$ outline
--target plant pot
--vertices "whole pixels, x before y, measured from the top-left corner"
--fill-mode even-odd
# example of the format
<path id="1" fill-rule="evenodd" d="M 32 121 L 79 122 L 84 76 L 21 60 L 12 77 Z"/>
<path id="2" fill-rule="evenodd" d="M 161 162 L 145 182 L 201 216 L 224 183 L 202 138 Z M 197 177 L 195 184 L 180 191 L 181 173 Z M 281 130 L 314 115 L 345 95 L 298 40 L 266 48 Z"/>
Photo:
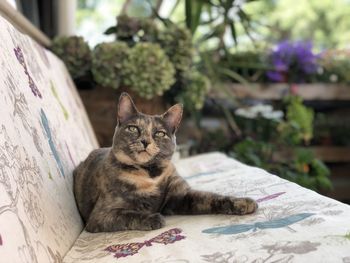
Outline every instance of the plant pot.
<path id="1" fill-rule="evenodd" d="M 142 98 L 128 88 L 124 87 L 117 90 L 99 86 L 92 89 L 79 89 L 79 93 L 81 97 L 91 122 L 99 143 L 101 147 L 108 147 L 112 145 L 112 139 L 115 127 L 117 124 L 117 105 L 121 92 L 127 92 L 132 98 L 136 106 L 142 113 L 151 114 L 163 114 L 166 110 L 166 104 L 162 97 L 158 96 L 148 100 Z"/>
<path id="2" fill-rule="evenodd" d="M 117 90 L 118 94 L 118 96 L 123 92 L 127 92 L 132 98 L 138 110 L 143 113 L 151 115 L 159 115 L 165 112 L 167 108 L 167 104 L 162 96 L 156 96 L 151 99 L 146 99 L 142 97 L 141 98 L 138 94 L 127 87 L 122 87 Z"/>

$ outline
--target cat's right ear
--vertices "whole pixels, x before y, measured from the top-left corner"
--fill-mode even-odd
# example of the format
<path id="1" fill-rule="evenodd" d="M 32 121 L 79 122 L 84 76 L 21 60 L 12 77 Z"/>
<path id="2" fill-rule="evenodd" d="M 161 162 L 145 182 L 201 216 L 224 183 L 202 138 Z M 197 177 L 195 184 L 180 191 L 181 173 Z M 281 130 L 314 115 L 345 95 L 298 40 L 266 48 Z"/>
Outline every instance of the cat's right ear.
<path id="1" fill-rule="evenodd" d="M 126 92 L 123 92 L 120 96 L 118 106 L 118 110 L 117 115 L 119 124 L 121 124 L 129 119 L 134 116 L 138 114 L 138 111 L 131 98 Z"/>

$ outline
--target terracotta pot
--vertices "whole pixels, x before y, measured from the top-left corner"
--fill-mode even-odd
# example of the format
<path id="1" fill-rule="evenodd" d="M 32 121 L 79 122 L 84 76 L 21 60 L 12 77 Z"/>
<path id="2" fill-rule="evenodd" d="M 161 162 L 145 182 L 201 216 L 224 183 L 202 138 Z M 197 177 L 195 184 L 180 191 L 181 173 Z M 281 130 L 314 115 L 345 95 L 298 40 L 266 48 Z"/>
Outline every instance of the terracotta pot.
<path id="1" fill-rule="evenodd" d="M 116 114 L 118 100 L 120 95 L 123 91 L 127 92 L 133 99 L 136 106 L 141 112 L 148 114 L 163 114 L 166 110 L 166 104 L 161 96 L 159 96 L 149 100 L 142 98 L 127 88 L 121 88 L 117 90 L 104 87 L 96 87 L 93 89 L 80 89 L 79 92 L 99 142 L 101 147 L 107 147 L 111 146 L 115 127 L 117 124 L 117 112 Z"/>
<path id="2" fill-rule="evenodd" d="M 161 114 L 165 112 L 167 108 L 167 105 L 162 96 L 155 96 L 154 98 L 150 99 L 149 100 L 141 97 L 135 92 L 130 89 L 130 88 L 126 87 L 122 87 L 117 90 L 118 94 L 118 96 L 123 92 L 127 92 L 132 98 L 135 104 L 139 111 L 143 113 L 152 115 Z"/>

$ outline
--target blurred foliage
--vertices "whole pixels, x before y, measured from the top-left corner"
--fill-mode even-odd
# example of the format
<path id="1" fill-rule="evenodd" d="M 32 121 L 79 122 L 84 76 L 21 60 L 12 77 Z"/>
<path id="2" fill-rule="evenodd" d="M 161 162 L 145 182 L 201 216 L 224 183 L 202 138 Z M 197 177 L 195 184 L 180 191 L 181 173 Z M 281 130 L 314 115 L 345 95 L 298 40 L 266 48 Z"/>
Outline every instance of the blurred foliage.
<path id="1" fill-rule="evenodd" d="M 309 149 L 302 147 L 304 142 L 308 142 L 312 137 L 313 113 L 303 105 L 302 101 L 299 97 L 291 96 L 286 102 L 286 119 L 280 119 L 273 118 L 269 119 L 260 114 L 253 116 L 246 115 L 240 118 L 242 122 L 247 121 L 249 124 L 239 126 L 243 129 L 244 138 L 241 141 L 234 145 L 230 155 L 248 164 L 260 167 L 278 175 L 281 177 L 297 183 L 305 187 L 315 190 L 330 190 L 332 186 L 329 178 L 330 172 L 323 162 L 316 158 Z M 243 128 L 250 127 L 247 129 Z"/>
<path id="2" fill-rule="evenodd" d="M 97 45 L 94 49 L 92 55 L 92 66 L 91 70 L 93 75 L 94 80 L 100 85 L 106 87 L 110 87 L 116 89 L 120 86 L 123 76 L 123 64 L 128 57 L 129 48 L 128 45 L 122 42 L 113 42 L 109 43 L 102 43 Z"/>
<path id="3" fill-rule="evenodd" d="M 160 32 L 158 39 L 161 46 L 162 46 L 172 62 L 176 70 L 183 72 L 189 70 L 191 65 L 194 52 L 194 48 L 192 42 L 192 38 L 191 34 L 187 29 L 179 27 L 173 24 L 172 24 L 167 27 L 167 29 Z"/>
<path id="4" fill-rule="evenodd" d="M 196 32 L 200 32 L 200 36 L 198 36 L 198 42 L 202 44 L 203 47 L 210 47 L 211 49 L 227 51 L 233 44 L 237 45 L 238 41 L 238 28 L 242 29 L 245 36 L 252 40 L 251 31 L 251 16 L 246 13 L 245 8 L 251 4 L 249 3 L 255 0 L 240 1 L 234 0 L 214 0 L 210 1 L 202 0 L 185 0 L 185 21 L 187 28 L 191 29 L 192 35 Z"/>
<path id="5" fill-rule="evenodd" d="M 348 41 L 350 38 L 350 20 L 348 19 L 350 12 L 350 6 L 348 0 L 318 0 L 298 1 L 298 3 L 292 0 L 267 0 L 263 1 L 257 1 L 247 5 L 245 10 L 252 18 L 252 20 L 258 22 L 253 25 L 254 32 L 265 45 L 269 43 L 275 43 L 284 39 L 297 40 L 312 41 L 318 50 L 322 50 L 326 48 L 344 48 L 348 47 Z"/>
<path id="6" fill-rule="evenodd" d="M 204 75 L 199 72 L 195 69 L 191 69 L 191 70 L 183 73 L 184 88 L 182 92 L 178 94 L 175 100 L 185 105 L 188 111 L 192 112 L 200 110 L 203 106 L 205 101 L 206 96 L 210 88 L 210 82 L 208 78 Z"/>
<path id="7" fill-rule="evenodd" d="M 283 123 L 278 128 L 282 138 L 286 142 L 288 142 L 292 145 L 301 144 L 299 143 L 309 144 L 313 136 L 313 129 L 314 113 L 312 109 L 305 106 L 302 101 L 301 97 L 295 96 L 289 96 L 284 99 L 287 105 L 286 110 L 286 114 L 287 122 Z"/>
<path id="8" fill-rule="evenodd" d="M 171 103 L 178 101 L 185 104 L 185 109 L 190 110 L 198 119 L 211 83 L 218 89 L 222 89 L 233 104 L 237 105 L 237 101 L 222 83 L 227 81 L 243 83 L 248 89 L 251 82 L 269 82 L 274 76 L 276 82 L 295 83 L 322 81 L 331 82 L 348 82 L 350 66 L 348 55 L 322 51 L 326 48 L 333 47 L 340 48 L 348 45 L 350 20 L 345 19 L 350 10 L 346 0 L 314 0 L 297 2 L 290 0 L 241 1 L 237 0 L 190 0 L 156 1 L 131 0 L 122 2 L 118 5 L 122 11 L 115 22 L 109 20 L 110 27 L 104 32 L 115 40 L 126 44 L 117 49 L 96 47 L 94 54 L 94 76 L 97 83 L 117 88 L 121 85 L 128 86 L 142 97 L 149 99 L 157 95 L 162 95 Z M 201 146 L 208 145 L 207 151 L 216 145 L 221 149 L 227 149 L 228 142 L 233 155 L 244 162 L 261 167 L 304 186 L 317 190 L 330 188 L 329 171 L 323 163 L 315 158 L 310 151 L 301 147 L 309 144 L 313 137 L 313 127 L 314 115 L 313 111 L 304 106 L 301 99 L 292 95 L 285 100 L 283 112 L 274 110 L 270 107 L 261 106 L 234 117 L 224 105 L 219 105 L 235 135 L 230 140 L 242 140 L 233 146 L 232 141 L 225 141 L 226 135 L 217 131 L 204 134 Z M 86 13 L 90 12 L 96 4 L 96 0 L 80 0 L 79 4 Z M 121 56 L 128 45 L 127 59 L 121 58 L 116 65 L 110 60 L 108 49 L 117 57 Z M 119 14 L 119 11 L 111 12 L 106 1 L 102 0 L 104 10 L 98 10 L 102 22 L 104 14 Z M 288 155 L 284 158 L 275 155 L 288 150 Z M 159 8 L 159 3 L 167 8 Z M 94 16 L 90 21 L 97 21 Z M 107 66 L 102 64 L 105 59 Z"/>
<path id="9" fill-rule="evenodd" d="M 192 41 L 192 36 L 189 30 L 173 23 L 169 20 L 164 20 L 160 19 L 156 21 L 149 18 L 143 18 L 129 17 L 125 15 L 118 16 L 116 25 L 108 28 L 105 33 L 115 35 L 117 41 L 122 41 L 128 44 L 130 47 L 129 59 L 125 62 L 124 79 L 123 83 L 135 91 L 142 97 L 149 99 L 157 95 L 161 95 L 166 91 L 164 97 L 169 103 L 180 102 L 184 103 L 187 112 L 193 112 L 198 111 L 203 107 L 205 99 L 210 87 L 210 81 L 196 69 L 196 65 L 193 62 L 195 51 Z M 149 61 L 156 59 L 154 63 L 149 63 Z M 145 50 L 152 46 L 154 49 Z M 150 58 L 157 54 L 156 58 Z"/>
<path id="10" fill-rule="evenodd" d="M 105 32 L 106 35 L 115 34 L 117 40 L 124 41 L 132 45 L 140 41 L 147 42 L 156 42 L 158 39 L 159 30 L 157 24 L 152 19 L 148 18 L 140 18 L 130 17 L 126 15 L 121 15 L 117 17 L 117 24 L 108 28 Z"/>
<path id="11" fill-rule="evenodd" d="M 314 126 L 314 133 L 313 144 L 320 145 L 350 146 L 350 136 L 349 138 L 350 130 L 350 119 L 349 110 L 344 112 L 336 112 L 329 114 L 325 115 L 324 113 L 317 113 L 315 117 Z"/>
<path id="12" fill-rule="evenodd" d="M 300 53 L 292 59 L 285 59 L 287 62 L 281 62 L 276 59 L 274 63 L 271 58 L 271 50 L 256 50 L 254 51 L 236 52 L 220 58 L 217 58 L 213 67 L 220 68 L 225 68 L 237 73 L 249 82 L 253 82 L 268 83 L 272 82 L 289 83 L 341 83 L 350 84 L 350 76 L 348 73 L 350 70 L 350 50 L 329 50 L 316 54 L 311 54 L 308 50 L 308 55 L 303 54 L 307 51 L 298 52 Z M 208 51 L 207 56 L 214 61 L 216 54 Z M 289 56 L 291 52 L 282 53 L 279 55 L 285 58 Z M 236 79 L 232 79 L 229 81 L 238 82 L 243 82 Z M 220 80 L 226 80 L 222 75 Z M 310 61 L 312 64 L 310 67 Z"/>
<path id="13" fill-rule="evenodd" d="M 202 137 L 198 140 L 196 140 L 195 147 L 196 153 L 205 153 L 213 151 L 226 151 L 228 146 L 228 141 L 227 134 L 221 129 L 215 129 L 217 130 L 212 130 L 206 131 L 204 132 Z"/>
<path id="14" fill-rule="evenodd" d="M 142 43 L 138 43 L 132 48 L 130 50 L 128 58 L 124 61 L 123 66 L 124 78 L 123 83 L 134 91 L 140 96 L 149 99 L 156 95 L 160 96 L 174 84 L 175 80 L 174 76 L 175 72 L 174 66 L 172 64 L 162 48 L 157 44 L 144 42 Z"/>
<path id="15" fill-rule="evenodd" d="M 198 111 L 203 107 L 205 98 L 210 86 L 210 80 L 197 71 L 193 63 L 194 49 L 192 42 L 192 35 L 186 28 L 180 27 L 169 21 L 133 17 L 123 14 L 117 17 L 115 25 L 108 28 L 104 34 L 115 35 L 115 42 L 97 44 L 93 52 L 93 63 L 86 63 L 77 69 L 85 69 L 85 74 L 91 71 L 94 81 L 98 84 L 116 89 L 121 86 L 129 88 L 143 98 L 150 99 L 156 96 L 161 96 L 167 91 L 164 97 L 170 103 L 177 101 L 184 102 L 186 111 Z M 81 60 L 79 51 L 71 55 L 68 62 L 77 63 Z M 88 47 L 82 38 L 73 37 L 85 44 L 84 48 Z M 58 55 L 64 59 L 66 54 L 62 52 Z M 65 41 L 61 47 L 69 47 Z"/>
<path id="16" fill-rule="evenodd" d="M 71 75 L 75 79 L 85 76 L 89 71 L 91 67 L 91 51 L 87 43 L 82 37 L 73 36 L 71 37 L 56 37 L 52 42 L 51 50 L 64 61 Z"/>
<path id="17" fill-rule="evenodd" d="M 220 63 L 222 67 L 230 69 L 240 75 L 245 79 L 250 82 L 267 82 L 266 72 L 270 69 L 274 68 L 268 64 L 268 56 L 267 52 L 257 51 L 245 51 L 241 52 L 231 53 L 221 59 Z"/>
<path id="18" fill-rule="evenodd" d="M 345 83 L 350 84 L 350 50 L 328 50 L 321 53 L 319 57 L 319 63 L 320 67 L 318 72 L 317 79 L 322 82 Z"/>

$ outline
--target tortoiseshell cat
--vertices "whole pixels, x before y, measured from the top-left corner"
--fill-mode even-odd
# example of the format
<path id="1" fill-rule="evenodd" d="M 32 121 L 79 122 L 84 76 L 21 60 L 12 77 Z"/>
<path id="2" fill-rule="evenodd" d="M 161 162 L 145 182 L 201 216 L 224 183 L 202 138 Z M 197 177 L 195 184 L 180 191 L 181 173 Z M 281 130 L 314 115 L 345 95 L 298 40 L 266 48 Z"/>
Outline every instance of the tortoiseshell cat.
<path id="1" fill-rule="evenodd" d="M 187 183 L 177 174 L 173 165 L 170 160 L 176 147 L 175 134 L 182 117 L 182 106 L 178 104 L 174 105 L 165 114 L 152 116 L 143 114 L 137 110 L 128 94 L 123 93 L 119 99 L 118 112 L 118 124 L 115 130 L 112 147 L 99 149 L 92 151 L 85 161 L 80 164 L 74 171 L 74 188 L 75 196 L 79 210 L 86 225 L 86 230 L 90 232 L 109 232 L 123 230 L 147 230 L 158 229 L 164 226 L 164 215 L 180 214 L 184 215 L 197 214 L 235 214 L 240 215 L 252 213 L 257 209 L 257 203 L 249 198 L 235 198 L 191 189 Z"/>

